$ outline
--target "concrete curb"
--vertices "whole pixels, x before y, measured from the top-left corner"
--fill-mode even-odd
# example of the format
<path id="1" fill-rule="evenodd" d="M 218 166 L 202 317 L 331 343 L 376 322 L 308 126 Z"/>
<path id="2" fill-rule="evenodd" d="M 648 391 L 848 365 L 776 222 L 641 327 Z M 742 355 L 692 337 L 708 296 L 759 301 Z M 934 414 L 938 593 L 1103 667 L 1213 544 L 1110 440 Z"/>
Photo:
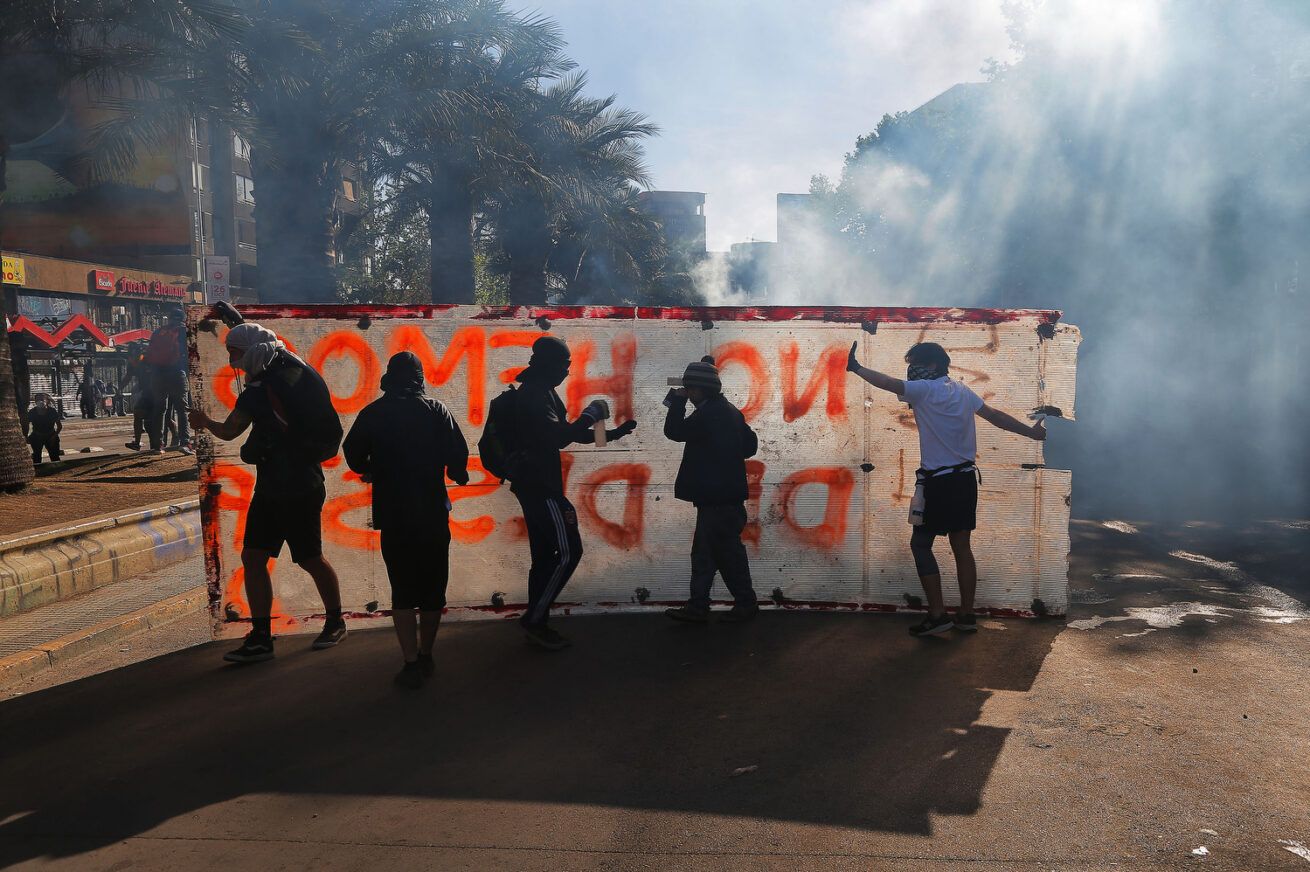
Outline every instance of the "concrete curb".
<path id="1" fill-rule="evenodd" d="M 115 617 L 51 641 L 0 659 L 0 686 L 22 681 L 45 671 L 60 663 L 91 653 L 107 645 L 149 629 L 155 629 L 206 607 L 208 602 L 207 586 L 199 586 L 189 591 L 124 615 Z"/>
<path id="2" fill-rule="evenodd" d="M 128 513 L 35 530 L 0 545 L 0 617 L 6 617 L 80 594 L 110 583 L 159 569 L 201 553 L 201 528 L 198 499 L 172 504 L 161 504 Z"/>

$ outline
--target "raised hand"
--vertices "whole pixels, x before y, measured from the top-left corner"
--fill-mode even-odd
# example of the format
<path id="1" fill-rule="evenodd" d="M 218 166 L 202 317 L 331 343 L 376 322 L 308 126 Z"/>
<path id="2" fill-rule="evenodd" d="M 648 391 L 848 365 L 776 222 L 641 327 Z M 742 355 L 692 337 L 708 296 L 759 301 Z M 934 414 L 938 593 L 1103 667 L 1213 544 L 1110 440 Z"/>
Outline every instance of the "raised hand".
<path id="1" fill-rule="evenodd" d="M 609 432 L 608 438 L 614 440 L 620 439 L 634 431 L 637 426 L 637 422 L 633 420 L 628 420 L 618 426 Z"/>
<path id="2" fill-rule="evenodd" d="M 856 358 L 856 353 L 858 342 L 854 340 L 848 355 L 848 360 L 846 370 L 850 372 L 856 372 L 859 370 L 860 366 Z"/>

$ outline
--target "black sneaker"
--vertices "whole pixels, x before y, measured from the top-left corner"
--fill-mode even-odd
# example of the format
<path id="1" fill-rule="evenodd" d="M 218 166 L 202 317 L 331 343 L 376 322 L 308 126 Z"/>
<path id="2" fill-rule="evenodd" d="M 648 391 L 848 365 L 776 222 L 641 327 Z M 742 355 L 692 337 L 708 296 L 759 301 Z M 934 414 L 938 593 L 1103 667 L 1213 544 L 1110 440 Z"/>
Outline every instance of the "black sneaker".
<path id="1" fill-rule="evenodd" d="M 760 610 L 758 604 L 753 604 L 749 606 L 738 606 L 734 605 L 730 610 L 719 615 L 719 621 L 729 623 L 741 623 L 749 621 L 755 618 Z"/>
<path id="2" fill-rule="evenodd" d="M 435 668 L 435 664 L 431 653 L 419 653 L 417 660 L 424 678 L 430 677 L 434 674 Z"/>
<path id="3" fill-rule="evenodd" d="M 346 637 L 347 629 L 344 620 L 329 620 L 325 622 L 324 628 L 312 644 L 312 649 L 319 650 L 333 647 Z"/>
<path id="4" fill-rule="evenodd" d="M 666 609 L 664 613 L 669 618 L 683 622 L 704 624 L 708 621 L 708 613 L 686 605 L 678 607 Z"/>
<path id="5" fill-rule="evenodd" d="M 972 613 L 966 614 L 958 614 L 953 618 L 954 629 L 963 632 L 977 632 L 976 616 Z"/>
<path id="6" fill-rule="evenodd" d="M 548 650 L 561 650 L 570 646 L 569 640 L 547 626 L 541 625 L 537 626 L 527 626 L 523 628 L 526 639 L 530 642 Z"/>
<path id="7" fill-rule="evenodd" d="M 132 441 L 124 443 L 127 448 L 138 451 L 141 450 L 141 443 L 138 441 Z"/>
<path id="8" fill-rule="evenodd" d="M 424 681 L 424 672 L 419 661 L 406 662 L 401 670 L 394 676 L 393 683 L 400 687 L 411 689 L 417 689 L 421 687 Z"/>
<path id="9" fill-rule="evenodd" d="M 914 636 L 919 637 L 939 634 L 953 629 L 954 623 L 949 615 L 944 614 L 936 618 L 928 616 L 920 623 L 908 629 L 909 633 Z"/>
<path id="10" fill-rule="evenodd" d="M 263 662 L 274 658 L 273 642 L 271 636 L 258 636 L 253 632 L 246 636 L 241 647 L 224 654 L 223 659 L 228 662 L 243 663 Z"/>

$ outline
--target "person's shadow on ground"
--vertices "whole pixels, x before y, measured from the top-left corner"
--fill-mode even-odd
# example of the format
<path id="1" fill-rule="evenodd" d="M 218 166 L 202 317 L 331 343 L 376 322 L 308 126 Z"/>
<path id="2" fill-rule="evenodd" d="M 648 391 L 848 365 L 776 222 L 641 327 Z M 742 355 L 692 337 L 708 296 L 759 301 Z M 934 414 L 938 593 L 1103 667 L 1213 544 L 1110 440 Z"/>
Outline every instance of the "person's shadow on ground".
<path id="1" fill-rule="evenodd" d="M 1007 620 L 1004 629 L 915 640 L 904 632 L 909 620 L 898 616 L 767 612 L 749 625 L 678 626 L 656 615 L 611 615 L 557 620 L 576 647 L 554 655 L 523 645 L 516 627 L 497 621 L 444 626 L 437 644 L 437 673 L 420 691 L 401 691 L 389 683 L 400 658 L 390 631 L 355 633 L 334 651 L 309 652 L 309 637 L 282 637 L 274 662 L 244 667 L 219 666 L 229 642 L 211 644 L 0 704 L 4 783 L 0 813 L 0 867 L 43 855 L 73 855 L 137 835 L 182 814 L 253 793 L 379 795 L 573 803 L 758 817 L 926 835 L 932 814 L 972 814 L 1009 730 L 975 724 L 990 690 L 1029 690 L 1062 622 Z"/>

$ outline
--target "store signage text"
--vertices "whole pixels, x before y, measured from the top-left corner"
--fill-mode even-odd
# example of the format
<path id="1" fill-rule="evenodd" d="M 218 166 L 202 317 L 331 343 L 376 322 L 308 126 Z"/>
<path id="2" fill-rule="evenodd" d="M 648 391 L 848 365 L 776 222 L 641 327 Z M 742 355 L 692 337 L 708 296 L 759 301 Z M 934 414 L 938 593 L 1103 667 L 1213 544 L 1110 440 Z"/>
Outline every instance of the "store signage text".
<path id="1" fill-rule="evenodd" d="M 2 258 L 3 282 L 9 284 L 23 285 L 25 282 L 25 270 L 23 258 L 11 257 L 6 256 Z"/>
<path id="2" fill-rule="evenodd" d="M 96 290 L 107 291 L 113 290 L 115 282 L 113 273 L 109 271 L 99 270 L 94 270 L 92 273 Z"/>
<path id="3" fill-rule="evenodd" d="M 123 276 L 117 280 L 117 290 L 119 295 L 158 298 L 183 299 L 186 293 L 186 287 L 178 285 L 167 285 L 157 280 L 149 282 L 133 280 Z"/>

